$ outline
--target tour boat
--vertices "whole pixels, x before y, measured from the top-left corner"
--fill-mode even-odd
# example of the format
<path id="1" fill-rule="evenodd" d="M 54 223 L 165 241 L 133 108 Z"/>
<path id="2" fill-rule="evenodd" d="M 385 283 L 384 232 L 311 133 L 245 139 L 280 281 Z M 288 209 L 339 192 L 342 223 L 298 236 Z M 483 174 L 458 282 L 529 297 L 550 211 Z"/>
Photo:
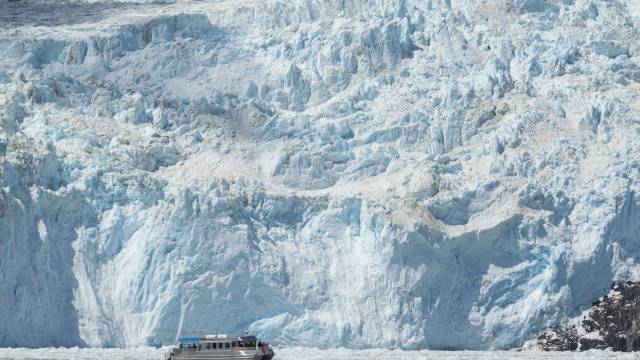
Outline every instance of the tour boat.
<path id="1" fill-rule="evenodd" d="M 274 353 L 271 347 L 265 342 L 260 341 L 254 336 L 249 335 L 234 337 L 229 337 L 226 335 L 207 335 L 202 337 L 186 337 L 178 339 L 178 343 L 165 358 L 168 360 L 270 360 L 274 357 Z"/>

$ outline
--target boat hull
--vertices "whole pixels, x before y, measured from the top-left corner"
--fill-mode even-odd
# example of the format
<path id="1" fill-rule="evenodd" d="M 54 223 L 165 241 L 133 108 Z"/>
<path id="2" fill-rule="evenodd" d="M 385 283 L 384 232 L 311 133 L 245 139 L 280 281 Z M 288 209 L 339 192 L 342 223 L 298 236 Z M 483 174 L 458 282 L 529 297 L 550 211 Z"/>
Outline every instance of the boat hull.
<path id="1" fill-rule="evenodd" d="M 268 349 L 268 350 L 263 351 L 263 358 L 262 356 L 261 360 L 270 360 L 274 357 L 274 353 L 272 349 Z"/>
<path id="2" fill-rule="evenodd" d="M 204 354 L 185 355 L 171 356 L 169 360 L 261 360 L 268 358 L 263 355 L 247 355 L 249 356 L 235 355 L 225 356 Z M 272 357 L 267 359 L 272 359 L 273 355 L 270 356 Z"/>

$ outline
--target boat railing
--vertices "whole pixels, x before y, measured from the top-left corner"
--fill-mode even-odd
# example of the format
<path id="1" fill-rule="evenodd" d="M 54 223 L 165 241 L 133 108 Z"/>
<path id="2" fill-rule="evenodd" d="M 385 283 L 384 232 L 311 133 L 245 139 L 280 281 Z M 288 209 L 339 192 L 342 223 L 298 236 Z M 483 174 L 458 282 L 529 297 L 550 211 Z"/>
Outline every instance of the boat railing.
<path id="1" fill-rule="evenodd" d="M 198 348 L 173 348 L 170 354 L 170 355 L 177 356 L 181 355 L 185 353 L 194 352 L 198 351 Z"/>

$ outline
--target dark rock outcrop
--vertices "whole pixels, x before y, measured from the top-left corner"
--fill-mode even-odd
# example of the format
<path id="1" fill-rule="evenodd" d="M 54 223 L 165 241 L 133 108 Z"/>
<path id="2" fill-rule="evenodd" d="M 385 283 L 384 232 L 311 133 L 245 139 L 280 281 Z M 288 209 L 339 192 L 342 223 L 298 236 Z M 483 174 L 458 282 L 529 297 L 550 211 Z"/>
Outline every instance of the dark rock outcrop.
<path id="1" fill-rule="evenodd" d="M 578 348 L 578 335 L 575 326 L 572 326 L 565 329 L 549 329 L 538 335 L 537 340 L 538 346 L 544 350 L 549 351 L 576 351 Z"/>
<path id="2" fill-rule="evenodd" d="M 537 336 L 537 344 L 540 349 L 548 351 L 583 351 L 593 349 L 610 349 L 614 351 L 640 351 L 640 283 L 630 282 L 612 284 L 611 292 L 593 303 L 592 307 L 578 325 L 574 325 L 561 329 L 548 329 Z"/>

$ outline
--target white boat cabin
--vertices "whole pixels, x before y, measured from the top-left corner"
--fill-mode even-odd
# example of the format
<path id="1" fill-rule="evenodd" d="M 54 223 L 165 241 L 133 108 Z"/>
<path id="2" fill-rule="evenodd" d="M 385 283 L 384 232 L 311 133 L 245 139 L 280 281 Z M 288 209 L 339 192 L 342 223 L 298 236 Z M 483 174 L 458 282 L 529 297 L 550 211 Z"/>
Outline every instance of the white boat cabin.
<path id="1" fill-rule="evenodd" d="M 199 351 L 237 350 L 250 349 L 257 349 L 257 339 L 253 336 L 244 336 L 231 339 L 224 335 L 207 335 L 201 338 L 199 337 L 191 337 L 179 339 L 178 348 L 183 349 L 195 349 Z"/>

